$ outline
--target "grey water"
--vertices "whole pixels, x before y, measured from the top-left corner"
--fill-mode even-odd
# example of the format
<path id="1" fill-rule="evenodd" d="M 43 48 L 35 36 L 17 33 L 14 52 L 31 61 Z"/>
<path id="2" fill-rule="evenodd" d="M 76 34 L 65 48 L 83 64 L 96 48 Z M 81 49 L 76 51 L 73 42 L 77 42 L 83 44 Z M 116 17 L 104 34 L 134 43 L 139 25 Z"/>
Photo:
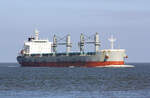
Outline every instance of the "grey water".
<path id="1" fill-rule="evenodd" d="M 133 63 L 129 65 L 135 65 L 135 67 L 133 68 L 61 68 L 39 67 L 21 67 L 16 63 L 0 63 L 0 98 L 150 98 L 150 63 Z"/>

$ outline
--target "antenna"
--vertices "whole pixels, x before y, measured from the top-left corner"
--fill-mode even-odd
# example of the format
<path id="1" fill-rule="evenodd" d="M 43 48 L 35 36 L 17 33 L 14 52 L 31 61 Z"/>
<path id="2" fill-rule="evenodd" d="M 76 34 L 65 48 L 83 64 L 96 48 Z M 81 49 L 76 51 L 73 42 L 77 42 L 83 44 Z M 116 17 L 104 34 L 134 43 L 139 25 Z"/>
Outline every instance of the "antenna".
<path id="1" fill-rule="evenodd" d="M 113 35 L 111 35 L 111 36 L 108 40 L 110 41 L 111 45 L 111 49 L 114 49 L 114 43 L 116 40 L 117 39 L 113 37 Z"/>

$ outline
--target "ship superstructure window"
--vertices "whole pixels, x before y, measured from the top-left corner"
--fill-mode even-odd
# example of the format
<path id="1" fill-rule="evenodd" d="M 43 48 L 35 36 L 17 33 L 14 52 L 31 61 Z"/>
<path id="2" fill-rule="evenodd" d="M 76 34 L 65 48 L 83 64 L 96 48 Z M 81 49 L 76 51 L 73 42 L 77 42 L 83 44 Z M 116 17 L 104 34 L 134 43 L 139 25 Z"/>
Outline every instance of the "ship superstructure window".
<path id="1" fill-rule="evenodd" d="M 46 43 L 48 41 L 33 41 L 36 43 Z"/>
<path id="2" fill-rule="evenodd" d="M 30 46 L 26 45 L 24 47 L 25 52 L 28 54 L 29 54 Z"/>

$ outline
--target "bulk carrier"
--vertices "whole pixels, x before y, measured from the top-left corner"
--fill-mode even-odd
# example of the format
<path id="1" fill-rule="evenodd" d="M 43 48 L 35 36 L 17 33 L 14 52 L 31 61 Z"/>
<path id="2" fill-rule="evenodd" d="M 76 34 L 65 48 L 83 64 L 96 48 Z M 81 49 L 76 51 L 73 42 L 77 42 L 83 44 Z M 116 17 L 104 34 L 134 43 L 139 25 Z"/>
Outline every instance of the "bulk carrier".
<path id="1" fill-rule="evenodd" d="M 72 43 L 71 42 L 71 38 L 69 34 L 68 35 L 63 38 L 65 38 L 65 42 L 59 42 L 58 39 L 60 38 L 55 35 L 53 37 L 53 42 L 51 42 L 48 40 L 39 39 L 39 31 L 37 30 L 35 30 L 35 36 L 33 37 L 28 38 L 28 41 L 24 42 L 24 44 L 23 49 L 22 49 L 17 57 L 17 60 L 21 66 L 34 67 L 99 67 L 120 66 L 118 67 L 124 66 L 125 62 L 124 61 L 127 56 L 125 52 L 125 49 L 114 49 L 114 42 L 117 40 L 111 36 L 112 37 L 108 39 L 111 43 L 111 47 L 110 49 L 106 49 L 100 50 L 100 44 L 99 35 L 97 32 L 92 38 L 94 39 L 89 41 L 84 38 L 86 37 L 85 35 L 81 33 L 80 38 L 80 40 L 78 44 L 79 46 L 79 52 L 71 52 Z M 86 52 L 85 53 L 84 48 L 86 44 L 94 44 L 95 47 L 94 52 Z M 57 49 L 58 45 L 65 45 L 66 47 L 66 52 L 62 53 L 61 52 L 57 52 Z"/>

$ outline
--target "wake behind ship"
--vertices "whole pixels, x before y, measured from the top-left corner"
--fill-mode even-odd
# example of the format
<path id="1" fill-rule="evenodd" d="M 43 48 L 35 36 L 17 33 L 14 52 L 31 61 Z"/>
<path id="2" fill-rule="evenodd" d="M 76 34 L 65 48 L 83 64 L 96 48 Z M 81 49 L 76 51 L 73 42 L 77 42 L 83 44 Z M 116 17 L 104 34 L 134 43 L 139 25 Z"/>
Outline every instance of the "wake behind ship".
<path id="1" fill-rule="evenodd" d="M 35 37 L 31 37 L 27 39 L 29 40 L 25 42 L 23 48 L 17 57 L 17 60 L 21 66 L 42 67 L 96 67 L 115 66 L 123 66 L 125 62 L 124 61 L 125 58 L 127 58 L 127 56 L 125 52 L 125 49 L 114 49 L 114 43 L 116 40 L 112 35 L 110 39 L 109 37 L 109 41 L 111 42 L 111 49 L 108 49 L 100 50 L 100 44 L 99 35 L 97 32 L 93 37 L 94 40 L 90 40 L 90 41 L 86 39 L 84 34 L 81 34 L 80 36 L 80 40 L 78 44 L 80 48 L 80 51 L 78 52 L 71 52 L 72 43 L 71 42 L 71 38 L 69 34 L 65 37 L 64 37 L 65 42 L 59 42 L 58 37 L 55 35 L 54 34 L 53 41 L 53 42 L 48 41 L 50 40 L 45 40 L 39 39 L 39 31 L 37 30 L 35 30 Z M 84 48 L 86 44 L 94 44 L 95 48 L 94 52 L 86 52 L 85 53 Z M 66 51 L 65 53 L 61 53 L 57 52 L 57 46 L 60 45 L 66 45 Z M 59 38 L 62 39 L 64 38 Z"/>

